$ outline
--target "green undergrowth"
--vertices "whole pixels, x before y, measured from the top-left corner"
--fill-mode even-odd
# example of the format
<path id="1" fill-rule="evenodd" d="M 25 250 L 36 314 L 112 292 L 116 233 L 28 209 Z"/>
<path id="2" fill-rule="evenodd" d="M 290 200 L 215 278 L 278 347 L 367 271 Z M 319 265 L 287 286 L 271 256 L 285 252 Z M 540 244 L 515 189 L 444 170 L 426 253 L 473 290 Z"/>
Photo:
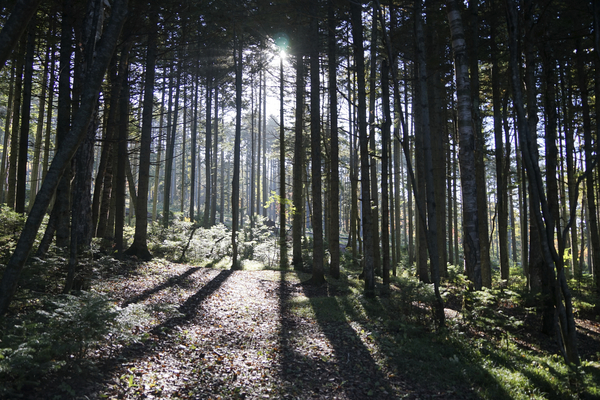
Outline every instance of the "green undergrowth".
<path id="1" fill-rule="evenodd" d="M 363 281 L 357 278 L 359 271 L 350 263 L 345 263 L 342 269 L 342 278 L 338 280 L 327 277 L 327 284 L 334 295 L 300 296 L 289 299 L 289 309 L 298 316 L 317 320 L 319 324 L 339 323 L 356 324 L 369 334 L 362 338 L 365 346 L 374 345 L 382 355 L 381 366 L 405 377 L 416 385 L 424 385 L 451 397 L 453 393 L 459 393 L 467 398 L 494 399 L 583 399 L 600 398 L 600 364 L 597 358 L 584 359 L 580 366 L 566 365 L 561 355 L 540 348 L 536 343 L 528 343 L 524 337 L 523 317 L 536 311 L 531 307 L 526 307 L 529 300 L 525 294 L 522 276 L 515 276 L 509 281 L 479 292 L 467 291 L 468 283 L 458 271 L 458 267 L 450 267 L 449 276 L 441 290 L 448 306 L 456 308 L 443 329 L 436 329 L 431 308 L 434 299 L 432 286 L 418 281 L 410 269 L 398 270 L 398 276 L 392 278 L 392 290 L 390 296 L 363 297 Z M 297 272 L 287 272 L 306 282 L 311 275 L 299 276 Z M 576 305 L 584 307 L 582 300 L 575 300 Z M 553 338 L 545 338 L 551 344 Z"/>

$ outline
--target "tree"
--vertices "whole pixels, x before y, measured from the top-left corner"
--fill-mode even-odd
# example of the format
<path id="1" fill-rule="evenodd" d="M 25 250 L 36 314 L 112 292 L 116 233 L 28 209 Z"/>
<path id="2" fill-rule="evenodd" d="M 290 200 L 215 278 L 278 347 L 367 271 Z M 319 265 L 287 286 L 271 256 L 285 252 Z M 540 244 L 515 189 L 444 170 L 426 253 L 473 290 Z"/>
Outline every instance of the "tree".
<path id="1" fill-rule="evenodd" d="M 370 187 L 370 168 L 369 164 L 370 160 L 368 145 L 366 110 L 366 102 L 365 75 L 363 35 L 362 16 L 361 17 L 362 8 L 359 4 L 353 2 L 351 5 L 351 17 L 354 54 L 356 62 L 358 93 L 358 106 L 357 113 L 358 121 L 360 153 L 361 189 L 362 201 L 362 222 L 364 242 L 364 262 L 365 296 L 370 297 L 375 296 L 374 265 L 374 248 L 375 244 L 372 232 L 372 209 Z"/>
<path id="2" fill-rule="evenodd" d="M 110 18 L 98 44 L 94 61 L 86 75 L 86 85 L 83 89 L 80 106 L 73 120 L 71 128 L 66 135 L 62 144 L 57 151 L 43 183 L 17 243 L 15 250 L 10 258 L 0 282 L 0 315 L 5 314 L 16 291 L 19 277 L 31 250 L 37 232 L 59 181 L 79 145 L 87 132 L 87 126 L 90 122 L 104 75 L 115 47 L 127 14 L 128 0 L 116 0 L 113 5 Z"/>
<path id="3" fill-rule="evenodd" d="M 319 0 L 313 0 L 311 9 L 310 32 L 311 41 L 309 49 L 310 55 L 310 79 L 311 83 L 310 104 L 311 120 L 310 124 L 311 136 L 311 174 L 312 204 L 313 254 L 311 283 L 318 286 L 324 282 L 324 265 L 323 216 L 321 167 L 321 132 L 320 109 L 320 78 L 319 33 L 318 18 L 317 11 L 319 7 Z"/>
<path id="4" fill-rule="evenodd" d="M 10 16 L 0 31 L 0 69 L 4 67 L 13 50 L 17 44 L 24 31 L 27 29 L 29 21 L 33 18 L 41 0 L 17 0 Z"/>
<path id="5" fill-rule="evenodd" d="M 152 135 L 152 126 L 154 102 L 154 91 L 155 71 L 157 52 L 158 20 L 158 13 L 155 7 L 151 5 L 149 20 L 149 32 L 148 36 L 145 77 L 141 139 L 140 148 L 140 159 L 136 214 L 136 222 L 134 238 L 133 242 L 125 254 L 130 255 L 134 255 L 143 260 L 148 260 L 152 258 L 147 246 L 147 230 L 148 198 L 150 171 L 150 159 Z M 190 215 L 193 216 L 193 207 Z"/>
<path id="6" fill-rule="evenodd" d="M 234 154 L 233 176 L 232 185 L 231 203 L 232 219 L 232 269 L 241 269 L 238 252 L 237 234 L 239 223 L 239 207 L 240 197 L 239 193 L 240 189 L 240 162 L 241 140 L 241 124 L 242 102 L 242 75 L 243 71 L 242 60 L 242 49 L 240 33 L 234 28 L 234 37 L 233 56 L 235 72 L 235 106 L 236 110 L 235 123 Z"/>
<path id="7" fill-rule="evenodd" d="M 567 285 L 561 258 L 557 254 L 552 236 L 554 229 L 554 222 L 544 195 L 543 185 L 531 134 L 522 99 L 521 81 L 519 78 L 520 66 L 517 46 L 518 40 L 517 22 L 518 16 L 514 0 L 507 0 L 507 18 L 509 30 L 511 81 L 513 93 L 513 101 L 516 108 L 519 140 L 523 153 L 523 160 L 528 178 L 531 182 L 532 210 L 533 217 L 542 238 L 541 243 L 542 254 L 546 268 L 543 272 L 548 275 L 552 292 L 556 314 L 555 323 L 560 334 L 557 336 L 560 348 L 567 363 L 579 364 L 579 359 L 576 342 L 576 331 L 572 308 L 570 292 Z"/>
<path id="8" fill-rule="evenodd" d="M 479 243 L 478 224 L 477 189 L 474 149 L 475 145 L 475 139 L 471 115 L 472 106 L 464 30 L 460 13 L 456 0 L 446 0 L 447 15 L 450 27 L 452 39 L 452 46 L 454 57 L 457 100 L 457 108 L 459 139 L 459 157 L 463 204 L 463 243 L 466 276 L 471 280 L 475 290 L 481 290 L 482 282 Z"/>
<path id="9" fill-rule="evenodd" d="M 304 198 L 303 193 L 304 184 L 303 180 L 304 162 L 305 157 L 303 131 L 304 131 L 304 89 L 305 85 L 304 74 L 304 56 L 299 51 L 296 57 L 296 104 L 294 146 L 293 181 L 293 192 L 292 237 L 293 253 L 292 264 L 295 270 L 301 270 L 303 262 L 302 257 L 302 231 L 304 220 Z"/>
<path id="10" fill-rule="evenodd" d="M 26 41 L 24 71 L 23 94 L 23 103 L 21 117 L 18 157 L 15 208 L 16 213 L 25 213 L 25 208 L 26 182 L 27 176 L 27 163 L 29 144 L 29 137 L 32 95 L 34 60 L 35 44 L 36 18 L 31 19 Z"/>
<path id="11" fill-rule="evenodd" d="M 339 218 L 339 150 L 338 127 L 337 72 L 338 63 L 337 56 L 337 39 L 336 35 L 337 21 L 335 17 L 334 3 L 333 0 L 328 0 L 328 7 L 328 72 L 329 80 L 328 84 L 329 94 L 330 124 L 331 139 L 330 162 L 330 181 L 329 202 L 328 200 L 330 219 L 329 236 L 330 270 L 331 277 L 338 279 L 340 275 Z"/>

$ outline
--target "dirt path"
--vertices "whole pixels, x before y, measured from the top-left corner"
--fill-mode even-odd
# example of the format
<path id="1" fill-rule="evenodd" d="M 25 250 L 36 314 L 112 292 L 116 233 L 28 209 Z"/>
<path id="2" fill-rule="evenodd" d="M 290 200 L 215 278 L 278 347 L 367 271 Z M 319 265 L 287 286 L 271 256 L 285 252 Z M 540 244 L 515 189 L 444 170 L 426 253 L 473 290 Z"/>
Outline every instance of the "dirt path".
<path id="1" fill-rule="evenodd" d="M 151 312 L 150 323 L 132 328 L 143 339 L 123 347 L 115 345 L 97 352 L 97 368 L 94 373 L 76 374 L 60 386 L 70 388 L 76 398 L 98 399 L 102 398 L 117 399 L 164 398 L 177 399 L 255 399 L 259 398 L 340 399 L 360 399 L 425 398 L 442 394 L 412 389 L 395 371 L 387 369 L 386 354 L 379 350 L 360 323 L 331 318 L 318 305 L 318 299 L 330 295 L 325 292 L 303 287 L 295 274 L 275 271 L 229 271 L 170 264 L 139 271 L 126 279 L 105 282 L 105 286 L 120 297 L 121 305 L 135 312 Z M 296 312 L 307 302 L 311 302 L 313 315 Z M 459 394 L 448 394 L 442 398 L 462 398 Z M 168 270 L 169 277 L 159 273 L 159 269 Z"/>

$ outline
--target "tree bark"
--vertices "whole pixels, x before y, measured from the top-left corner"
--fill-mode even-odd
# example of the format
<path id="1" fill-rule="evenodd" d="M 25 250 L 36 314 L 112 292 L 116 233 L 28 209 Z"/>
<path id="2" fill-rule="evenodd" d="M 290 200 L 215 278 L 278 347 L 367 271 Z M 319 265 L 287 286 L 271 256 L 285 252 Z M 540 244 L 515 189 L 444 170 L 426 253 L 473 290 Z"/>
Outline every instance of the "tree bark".
<path id="1" fill-rule="evenodd" d="M 485 139 L 480 115 L 479 102 L 480 87 L 479 80 L 479 61 L 477 55 L 477 51 L 479 46 L 478 11 L 478 1 L 469 1 L 469 9 L 471 24 L 471 34 L 467 37 L 471 38 L 471 42 L 468 44 L 470 52 L 469 58 L 470 70 L 472 110 L 475 140 L 475 169 L 477 193 L 478 227 L 482 286 L 491 288 L 491 281 L 490 241 L 489 234 L 487 194 L 487 189 L 484 158 L 485 150 Z"/>
<path id="2" fill-rule="evenodd" d="M 241 140 L 241 124 L 242 102 L 242 80 L 243 76 L 242 55 L 242 49 L 241 40 L 239 36 L 239 32 L 234 27 L 234 42 L 233 55 L 235 71 L 235 85 L 236 89 L 235 102 L 236 111 L 235 124 L 234 153 L 234 161 L 232 183 L 231 207 L 232 215 L 232 269 L 241 269 L 241 264 L 238 259 L 238 251 L 237 234 L 239 223 L 239 206 L 240 196 L 239 192 L 240 178 L 240 162 Z"/>
<path id="3" fill-rule="evenodd" d="M 15 83 L 14 85 L 12 119 L 13 119 L 10 143 L 10 150 L 8 170 L 8 181 L 6 199 L 6 205 L 14 210 L 15 206 L 17 177 L 17 166 L 19 150 L 19 140 L 21 117 L 22 108 L 21 105 L 23 93 L 23 78 L 24 56 L 26 40 L 22 40 L 19 46 L 18 53 L 15 58 L 16 67 L 15 70 Z"/>
<path id="4" fill-rule="evenodd" d="M 506 163 L 504 153 L 502 122 L 502 109 L 500 87 L 500 68 L 498 60 L 498 49 L 496 43 L 496 19 L 492 17 L 491 24 L 491 33 L 490 38 L 492 69 L 492 94 L 495 147 L 496 187 L 498 218 L 498 226 L 500 266 L 501 279 L 508 280 L 510 272 L 509 264 L 508 243 L 508 219 L 507 196 L 508 189 L 507 180 L 504 173 Z"/>
<path id="5" fill-rule="evenodd" d="M 447 14 L 451 32 L 455 66 L 458 106 L 459 156 L 461 181 L 463 201 L 463 245 L 465 261 L 465 268 L 467 275 L 475 290 L 480 290 L 482 286 L 482 278 L 478 225 L 477 188 L 475 161 L 475 137 L 472 122 L 472 106 L 464 30 L 460 13 L 456 0 L 446 0 Z"/>
<path id="6" fill-rule="evenodd" d="M 391 114 L 389 100 L 389 66 L 387 60 L 383 60 L 382 64 L 381 73 L 382 100 L 383 104 L 382 145 L 382 254 L 383 292 L 389 295 L 390 286 L 390 241 L 389 228 L 390 224 L 389 211 L 388 159 L 389 149 L 389 142 L 391 126 Z"/>
<path id="7" fill-rule="evenodd" d="M 318 0 L 314 0 L 311 8 L 310 33 L 311 40 L 310 49 L 310 69 L 311 91 L 310 99 L 311 121 L 311 180 L 313 215 L 311 219 L 313 232 L 313 249 L 312 272 L 311 283 L 318 286 L 324 282 L 324 252 L 323 229 L 323 218 L 321 162 L 321 132 L 320 109 L 320 69 L 319 46 L 319 33 L 317 16 Z"/>
<path id="8" fill-rule="evenodd" d="M 374 265 L 374 248 L 376 244 L 374 242 L 372 224 L 372 206 L 370 188 L 370 168 L 369 164 L 370 160 L 368 145 L 366 110 L 365 68 L 364 61 L 363 30 L 361 13 L 363 8 L 357 3 L 352 2 L 351 5 L 351 17 L 354 54 L 356 64 L 358 91 L 358 107 L 357 111 L 359 135 L 360 157 L 362 208 L 362 221 L 364 245 L 364 262 L 365 296 L 372 298 L 375 294 Z"/>
<path id="9" fill-rule="evenodd" d="M 171 96 L 169 96 L 169 109 L 167 141 L 167 148 L 165 156 L 166 161 L 165 170 L 164 197 L 163 210 L 163 225 L 166 229 L 169 225 L 170 219 L 170 205 L 172 185 L 173 166 L 175 141 L 178 121 L 178 116 L 181 74 L 181 64 L 177 66 L 176 92 L 174 102 L 174 107 L 172 119 L 170 119 L 171 115 L 172 103 Z"/>
<path id="10" fill-rule="evenodd" d="M 304 89 L 305 85 L 304 74 L 304 58 L 302 54 L 298 54 L 296 64 L 296 101 L 294 151 L 293 176 L 293 193 L 292 240 L 293 252 L 292 264 L 295 270 L 301 270 L 303 265 L 302 254 L 302 231 L 304 218 L 303 175 L 305 154 L 304 149 L 303 137 L 304 119 Z"/>
<path id="11" fill-rule="evenodd" d="M 27 163 L 29 144 L 29 137 L 32 95 L 35 43 L 36 19 L 32 18 L 28 29 L 24 69 L 23 96 L 23 102 L 21 116 L 19 147 L 17 170 L 17 181 L 15 205 L 15 211 L 21 214 L 25 212 L 26 183 L 27 175 Z"/>
<path id="12" fill-rule="evenodd" d="M 212 84 L 213 78 L 209 71 L 207 78 L 206 91 L 206 113 L 205 152 L 205 206 L 203 218 L 205 228 L 209 226 L 209 222 L 211 202 L 211 192 L 212 186 L 211 182 L 212 146 Z"/>
<path id="13" fill-rule="evenodd" d="M 369 132 L 369 141 L 371 177 L 370 183 L 371 187 L 372 217 L 371 226 L 373 231 L 374 255 L 374 274 L 381 277 L 381 256 L 379 226 L 379 194 L 377 179 L 377 158 L 374 156 L 377 154 L 376 147 L 375 115 L 377 62 L 377 31 L 376 3 L 373 1 L 373 11 L 372 20 L 373 28 L 371 29 L 370 62 L 369 85 L 369 118 L 368 122 Z"/>
<path id="14" fill-rule="evenodd" d="M 142 122 L 140 145 L 139 177 L 138 184 L 135 233 L 133 242 L 125 254 L 130 255 L 134 255 L 143 260 L 148 260 L 152 258 L 147 245 L 147 232 L 148 198 L 150 174 L 150 162 L 152 135 L 152 128 L 154 101 L 154 89 L 156 58 L 157 54 L 158 18 L 158 14 L 157 10 L 153 8 L 150 12 L 150 22 L 147 49 L 145 83 L 144 92 Z"/>
<path id="15" fill-rule="evenodd" d="M 0 32 L 0 69 L 4 67 L 13 50 L 16 46 L 23 33 L 27 29 L 29 21 L 33 18 L 41 0 L 17 0 L 8 19 Z"/>
<path id="16" fill-rule="evenodd" d="M 338 279 L 340 275 L 340 266 L 339 229 L 340 222 L 339 207 L 339 151 L 338 128 L 338 109 L 337 86 L 337 39 L 336 34 L 337 22 L 335 18 L 335 13 L 333 0 L 329 0 L 328 5 L 328 58 L 329 62 L 328 69 L 329 80 L 328 85 L 329 91 L 330 125 L 331 138 L 330 163 L 330 171 L 329 212 L 330 213 L 329 244 L 330 261 L 329 272 L 333 278 Z"/>

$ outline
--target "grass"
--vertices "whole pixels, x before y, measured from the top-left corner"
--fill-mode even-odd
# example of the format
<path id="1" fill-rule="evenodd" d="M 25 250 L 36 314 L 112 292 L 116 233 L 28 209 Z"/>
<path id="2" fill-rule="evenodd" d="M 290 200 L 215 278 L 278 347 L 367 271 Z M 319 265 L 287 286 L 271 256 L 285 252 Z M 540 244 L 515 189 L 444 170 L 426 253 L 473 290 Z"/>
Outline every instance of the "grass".
<path id="1" fill-rule="evenodd" d="M 450 389 L 446 394 L 450 397 L 453 387 L 464 384 L 473 389 L 473 397 L 485 399 L 565 399 L 600 398 L 600 362 L 586 359 L 577 367 L 565 364 L 561 355 L 538 349 L 535 343 L 529 349 L 524 346 L 522 337 L 516 337 L 525 331 L 520 316 L 533 311 L 523 306 L 527 299 L 523 290 L 523 279 L 519 276 L 512 278 L 507 289 L 486 290 L 469 296 L 474 308 L 471 312 L 450 321 L 444 330 L 434 331 L 432 314 L 429 308 L 432 298 L 431 287 L 418 282 L 408 271 L 392 278 L 392 296 L 367 299 L 362 294 L 362 281 L 347 276 L 357 276 L 356 270 L 343 270 L 341 280 L 326 279 L 328 283 L 338 294 L 330 297 L 318 296 L 314 297 L 300 296 L 290 299 L 290 311 L 303 318 L 317 319 L 319 323 L 340 322 L 361 326 L 369 335 L 359 335 L 365 346 L 375 347 L 381 358 L 378 362 L 387 364 L 387 368 L 402 373 L 409 370 L 408 379 L 419 385 L 431 385 Z M 447 298 L 464 294 L 465 287 L 452 286 L 457 283 L 464 285 L 464 279 L 454 274 L 454 281 L 447 284 L 443 290 Z M 575 306 L 581 312 L 589 313 L 593 300 L 593 293 L 581 290 L 583 296 L 575 299 Z"/>

